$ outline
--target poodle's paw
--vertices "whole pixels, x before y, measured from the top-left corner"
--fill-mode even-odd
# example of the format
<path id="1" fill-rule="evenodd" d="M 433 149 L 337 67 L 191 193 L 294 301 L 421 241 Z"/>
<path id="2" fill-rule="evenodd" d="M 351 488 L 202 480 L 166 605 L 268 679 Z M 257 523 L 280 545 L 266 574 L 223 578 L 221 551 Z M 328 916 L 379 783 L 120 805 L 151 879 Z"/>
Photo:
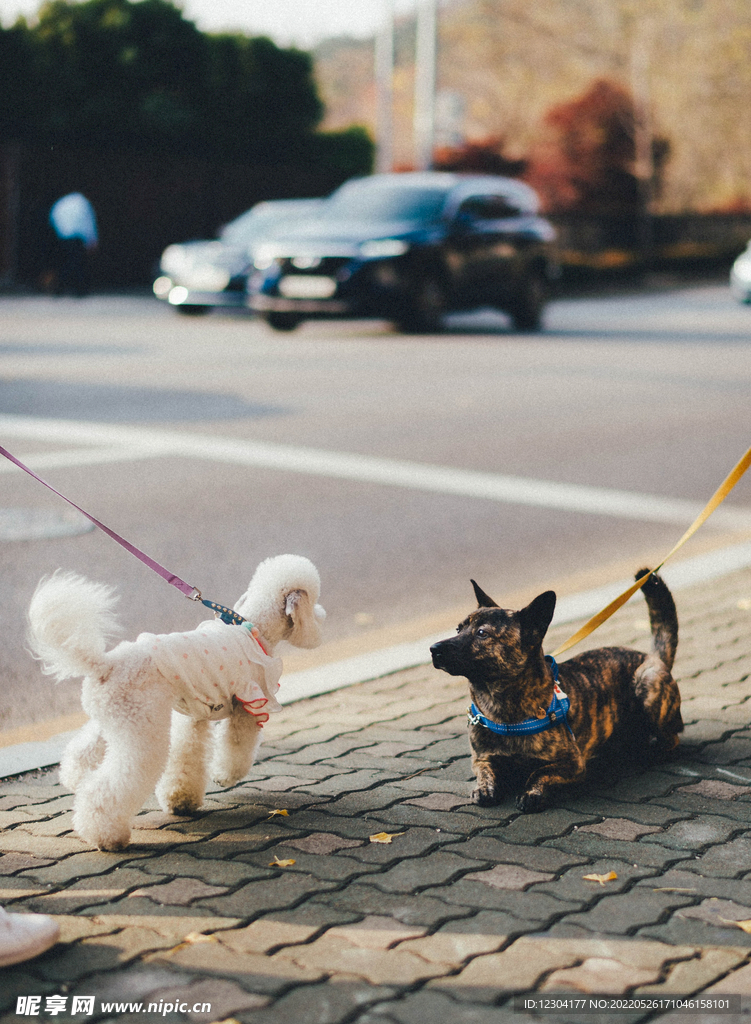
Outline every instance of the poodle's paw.
<path id="1" fill-rule="evenodd" d="M 238 773 L 230 771 L 225 768 L 218 768 L 217 770 L 210 773 L 212 780 L 215 784 L 224 788 L 228 788 L 234 786 L 242 780 L 247 772 Z"/>
<path id="2" fill-rule="evenodd" d="M 193 814 L 199 810 L 204 802 L 205 794 L 203 789 L 184 786 L 163 786 L 161 784 L 157 786 L 155 795 L 162 810 L 166 813 L 182 816 Z"/>
<path id="3" fill-rule="evenodd" d="M 97 825 L 90 823 L 75 828 L 76 832 L 84 841 L 102 851 L 114 852 L 125 849 L 130 844 L 131 831 L 129 826 L 110 822 Z"/>

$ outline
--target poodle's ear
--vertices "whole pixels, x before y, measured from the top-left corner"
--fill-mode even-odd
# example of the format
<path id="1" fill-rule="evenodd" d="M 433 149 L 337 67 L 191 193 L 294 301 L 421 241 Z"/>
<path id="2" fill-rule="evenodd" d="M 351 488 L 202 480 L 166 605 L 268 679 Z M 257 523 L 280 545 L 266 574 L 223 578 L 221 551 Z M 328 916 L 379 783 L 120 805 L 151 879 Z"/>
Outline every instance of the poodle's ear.
<path id="1" fill-rule="evenodd" d="M 292 629 L 289 635 L 285 637 L 289 643 L 302 648 L 313 648 L 318 646 L 322 640 L 320 626 L 326 615 L 325 610 L 319 605 L 313 603 L 307 591 L 299 589 L 288 592 L 285 599 L 285 614 L 291 622 Z"/>

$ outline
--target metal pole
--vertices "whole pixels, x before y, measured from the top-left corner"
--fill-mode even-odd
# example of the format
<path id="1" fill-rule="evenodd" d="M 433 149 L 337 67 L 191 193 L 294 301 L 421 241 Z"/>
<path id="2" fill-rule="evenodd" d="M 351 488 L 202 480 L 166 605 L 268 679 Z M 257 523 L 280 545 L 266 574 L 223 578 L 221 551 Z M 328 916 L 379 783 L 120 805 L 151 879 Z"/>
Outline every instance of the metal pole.
<path id="1" fill-rule="evenodd" d="M 652 217 L 652 202 L 654 167 L 652 140 L 651 100 L 649 79 L 650 61 L 651 25 L 649 19 L 643 19 L 635 28 L 635 36 L 632 43 L 631 60 L 631 76 L 634 111 L 634 143 L 635 171 L 639 192 L 639 245 L 644 270 L 649 270 L 652 264 L 654 243 Z"/>
<path id="2" fill-rule="evenodd" d="M 393 134 L 393 83 L 394 61 L 394 13 L 393 0 L 382 0 L 383 10 L 383 23 L 376 37 L 375 50 L 376 108 L 376 170 L 381 173 L 392 172 L 394 155 Z"/>
<path id="3" fill-rule="evenodd" d="M 418 0 L 417 15 L 417 30 L 415 64 L 415 85 L 413 122 L 415 165 L 418 170 L 428 169 L 432 165 L 435 131 L 435 105 L 437 38 L 437 14 L 438 0 Z"/>

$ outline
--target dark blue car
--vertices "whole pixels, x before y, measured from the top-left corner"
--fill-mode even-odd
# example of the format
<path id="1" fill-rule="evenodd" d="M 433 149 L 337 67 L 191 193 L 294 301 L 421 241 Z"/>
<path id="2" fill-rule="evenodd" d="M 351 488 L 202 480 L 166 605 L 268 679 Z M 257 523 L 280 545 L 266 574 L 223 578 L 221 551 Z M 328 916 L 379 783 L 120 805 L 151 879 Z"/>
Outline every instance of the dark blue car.
<path id="1" fill-rule="evenodd" d="M 422 333 L 439 331 L 444 313 L 490 306 L 509 314 L 517 330 L 540 330 L 547 288 L 557 269 L 551 246 L 556 234 L 551 224 L 538 214 L 538 196 L 523 182 L 503 177 L 433 172 L 375 175 L 345 183 L 317 208 L 314 215 L 291 225 L 281 225 L 258 245 L 248 283 L 248 304 L 276 330 L 292 330 L 305 318 L 370 317 L 392 320 L 403 332 Z"/>

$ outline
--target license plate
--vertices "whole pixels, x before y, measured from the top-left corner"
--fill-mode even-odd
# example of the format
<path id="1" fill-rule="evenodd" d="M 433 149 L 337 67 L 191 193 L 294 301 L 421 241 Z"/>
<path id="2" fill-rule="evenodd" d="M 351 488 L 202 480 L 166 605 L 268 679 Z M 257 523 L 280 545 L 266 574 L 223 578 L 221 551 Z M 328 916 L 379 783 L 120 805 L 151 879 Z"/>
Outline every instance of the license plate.
<path id="1" fill-rule="evenodd" d="M 328 298 L 334 295 L 338 284 L 335 279 L 326 276 L 308 275 L 286 275 L 279 281 L 279 291 L 286 298 Z"/>

